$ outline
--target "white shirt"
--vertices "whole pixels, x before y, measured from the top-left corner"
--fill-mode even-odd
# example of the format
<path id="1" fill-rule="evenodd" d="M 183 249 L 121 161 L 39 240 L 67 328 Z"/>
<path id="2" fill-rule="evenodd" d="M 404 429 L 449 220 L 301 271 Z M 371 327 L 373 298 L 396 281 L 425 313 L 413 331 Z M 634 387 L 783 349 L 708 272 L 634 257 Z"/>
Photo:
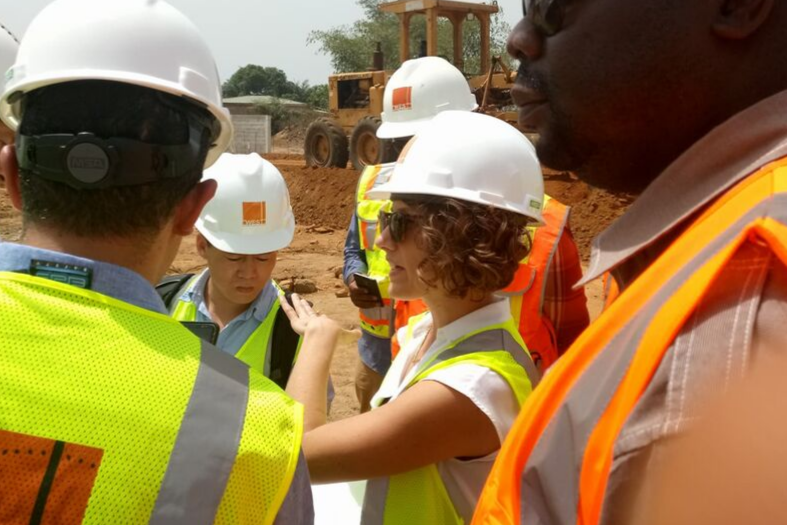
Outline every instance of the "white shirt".
<path id="1" fill-rule="evenodd" d="M 483 412 L 487 415 L 493 424 L 502 443 L 518 415 L 520 407 L 510 386 L 500 375 L 483 366 L 472 364 L 459 364 L 430 373 L 423 380 L 437 381 L 466 396 Z M 437 464 L 440 475 L 459 515 L 469 524 L 482 489 L 497 455 L 496 451 L 490 455 L 470 460 L 451 459 Z M 421 362 L 428 362 L 444 351 L 455 341 L 470 333 L 507 321 L 511 316 L 509 301 L 504 297 L 465 316 L 442 328 L 437 330 L 436 339 L 423 356 Z M 400 382 L 403 371 L 413 355 L 417 353 L 433 322 L 431 314 L 427 314 L 414 328 L 412 339 L 402 348 L 387 373 L 379 390 L 372 400 L 372 405 L 386 398 L 392 400 L 401 395 L 418 372 L 417 363 Z M 399 329 L 398 340 L 404 342 L 407 327 Z"/>

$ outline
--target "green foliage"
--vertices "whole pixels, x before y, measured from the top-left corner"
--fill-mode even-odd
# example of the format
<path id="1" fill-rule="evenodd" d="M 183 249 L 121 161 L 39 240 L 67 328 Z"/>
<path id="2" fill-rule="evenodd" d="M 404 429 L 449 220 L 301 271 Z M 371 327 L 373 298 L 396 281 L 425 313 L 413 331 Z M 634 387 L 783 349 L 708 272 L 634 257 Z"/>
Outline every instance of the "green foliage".
<path id="1" fill-rule="evenodd" d="M 250 95 L 262 95 L 278 97 L 282 97 L 285 92 L 292 90 L 292 82 L 289 82 L 285 73 L 280 69 L 273 67 L 267 67 L 251 64 L 241 68 L 228 80 L 223 84 L 223 93 L 226 98 Z"/>
<path id="2" fill-rule="evenodd" d="M 307 44 L 319 46 L 322 53 L 329 55 L 335 72 L 340 73 L 364 71 L 372 66 L 372 56 L 377 42 L 381 43 L 381 48 L 385 56 L 385 67 L 389 70 L 394 70 L 399 67 L 399 19 L 395 14 L 381 12 L 378 8 L 384 0 L 356 0 L 364 13 L 364 17 L 350 25 L 339 26 L 326 30 L 311 31 L 307 39 Z M 486 73 L 480 71 L 480 22 L 476 21 L 465 21 L 463 35 L 465 72 L 469 74 Z M 508 24 L 501 18 L 502 11 L 493 17 L 490 30 L 491 36 L 491 54 L 505 56 L 505 43 L 510 31 Z M 450 61 L 453 57 L 453 28 L 451 22 L 441 18 L 438 22 L 438 54 Z M 426 20 L 422 15 L 412 18 L 410 48 L 412 57 L 418 56 L 422 40 L 426 40 Z"/>
<path id="3" fill-rule="evenodd" d="M 252 95 L 261 95 L 287 99 L 307 103 L 318 109 L 328 109 L 328 84 L 311 86 L 308 81 L 296 82 L 289 80 L 283 70 L 273 67 L 265 67 L 258 65 L 251 64 L 241 68 L 228 80 L 223 85 L 223 97 L 228 98 Z"/>
<path id="4" fill-rule="evenodd" d="M 306 94 L 306 98 L 305 102 L 309 104 L 312 107 L 317 109 L 328 110 L 329 104 L 329 89 L 327 84 L 320 84 L 322 85 L 311 86 Z"/>

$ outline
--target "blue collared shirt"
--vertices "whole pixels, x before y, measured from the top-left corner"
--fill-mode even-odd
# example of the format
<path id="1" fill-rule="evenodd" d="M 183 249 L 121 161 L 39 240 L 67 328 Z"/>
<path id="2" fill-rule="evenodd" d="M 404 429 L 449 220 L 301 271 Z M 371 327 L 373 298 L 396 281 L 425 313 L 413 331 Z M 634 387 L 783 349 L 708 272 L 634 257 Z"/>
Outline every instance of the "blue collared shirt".
<path id="1" fill-rule="evenodd" d="M 256 299 L 251 303 L 247 309 L 223 328 L 219 335 L 216 346 L 232 355 L 236 355 L 258 327 L 263 323 L 273 307 L 280 294 L 271 279 L 265 285 Z M 193 303 L 197 309 L 197 322 L 216 322 L 211 318 L 205 298 L 205 289 L 210 277 L 210 270 L 206 268 L 197 278 L 196 282 L 185 291 L 178 299 L 184 301 Z M 266 362 L 266 375 L 270 363 Z"/>
<path id="2" fill-rule="evenodd" d="M 73 265 L 83 267 L 92 271 L 92 291 L 100 293 L 139 307 L 167 315 L 167 311 L 163 302 L 151 284 L 139 274 L 126 268 L 112 264 L 88 259 L 68 254 L 46 250 L 18 244 L 5 242 L 0 242 L 0 271 L 7 271 L 12 272 L 29 270 L 32 260 L 41 260 L 49 262 Z"/>

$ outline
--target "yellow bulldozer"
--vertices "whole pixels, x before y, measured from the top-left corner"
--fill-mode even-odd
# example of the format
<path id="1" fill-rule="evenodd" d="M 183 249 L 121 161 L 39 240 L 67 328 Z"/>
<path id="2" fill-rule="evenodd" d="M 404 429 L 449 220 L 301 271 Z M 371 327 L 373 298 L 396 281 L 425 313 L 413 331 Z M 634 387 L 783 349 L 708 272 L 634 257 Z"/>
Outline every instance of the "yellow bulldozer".
<path id="1" fill-rule="evenodd" d="M 380 116 L 383 110 L 383 98 L 387 82 L 392 73 L 384 70 L 382 54 L 378 43 L 371 70 L 362 72 L 338 74 L 329 77 L 329 107 L 331 116 L 317 119 L 308 127 L 304 147 L 307 165 L 323 167 L 345 167 L 349 159 L 357 170 L 362 170 L 366 165 L 379 163 L 384 154 L 385 142 L 376 138 L 376 132 L 381 123 Z M 510 88 L 516 78 L 516 72 L 509 70 L 499 57 L 492 57 L 490 49 L 491 16 L 499 11 L 496 0 L 491 4 L 446 0 L 396 0 L 382 4 L 379 9 L 397 15 L 400 23 L 400 62 L 411 59 L 410 44 L 410 31 L 412 18 L 419 15 L 426 17 L 426 42 L 422 55 L 438 56 L 438 19 L 443 18 L 451 22 L 453 30 L 453 64 L 464 73 L 463 33 L 465 20 L 478 20 L 480 28 L 480 71 L 487 73 L 468 77 L 468 83 L 479 104 L 479 111 L 502 119 L 516 126 L 516 112 L 511 110 Z"/>

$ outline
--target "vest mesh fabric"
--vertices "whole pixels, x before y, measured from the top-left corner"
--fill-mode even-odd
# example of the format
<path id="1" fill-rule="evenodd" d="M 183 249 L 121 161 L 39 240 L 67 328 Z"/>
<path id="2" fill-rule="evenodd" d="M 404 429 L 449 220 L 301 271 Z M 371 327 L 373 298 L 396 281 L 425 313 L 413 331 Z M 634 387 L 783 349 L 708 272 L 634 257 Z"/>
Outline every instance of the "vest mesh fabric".
<path id="1" fill-rule="evenodd" d="M 381 525 L 396 525 L 405 523 L 415 525 L 460 525 L 464 522 L 457 513 L 435 464 L 409 472 L 389 477 L 387 491 L 384 496 L 385 506 Z M 434 372 L 458 365 L 473 364 L 486 367 L 500 375 L 509 384 L 521 406 L 532 390 L 530 381 L 524 368 L 505 350 L 493 348 L 480 348 L 441 362 L 438 356 L 433 364 L 427 364 L 423 370 L 415 376 L 408 386 L 408 389 Z M 524 356 L 528 352 L 517 331 L 513 319 L 509 319 L 507 322 L 476 331 L 454 342 L 443 350 L 444 354 L 462 343 L 489 330 L 503 330 L 509 333 L 519 346 Z M 412 339 L 415 325 L 428 314 L 424 313 L 410 319 L 404 342 L 405 346 Z M 375 480 L 367 488 L 367 498 L 377 486 L 382 487 L 379 480 Z"/>
<path id="2" fill-rule="evenodd" d="M 151 515 L 191 393 L 200 363 L 200 341 L 172 319 L 99 294 L 25 275 L 0 273 L 0 340 L 4 341 L 0 358 L 0 429 L 100 449 L 103 454 L 83 523 L 146 523 Z M 253 373 L 247 411 L 239 452 L 217 521 L 229 523 L 224 517 L 237 500 L 244 503 L 242 522 L 271 523 L 291 479 L 300 446 L 301 408 L 283 395 L 277 387 Z M 253 503 L 245 494 L 255 491 Z"/>

